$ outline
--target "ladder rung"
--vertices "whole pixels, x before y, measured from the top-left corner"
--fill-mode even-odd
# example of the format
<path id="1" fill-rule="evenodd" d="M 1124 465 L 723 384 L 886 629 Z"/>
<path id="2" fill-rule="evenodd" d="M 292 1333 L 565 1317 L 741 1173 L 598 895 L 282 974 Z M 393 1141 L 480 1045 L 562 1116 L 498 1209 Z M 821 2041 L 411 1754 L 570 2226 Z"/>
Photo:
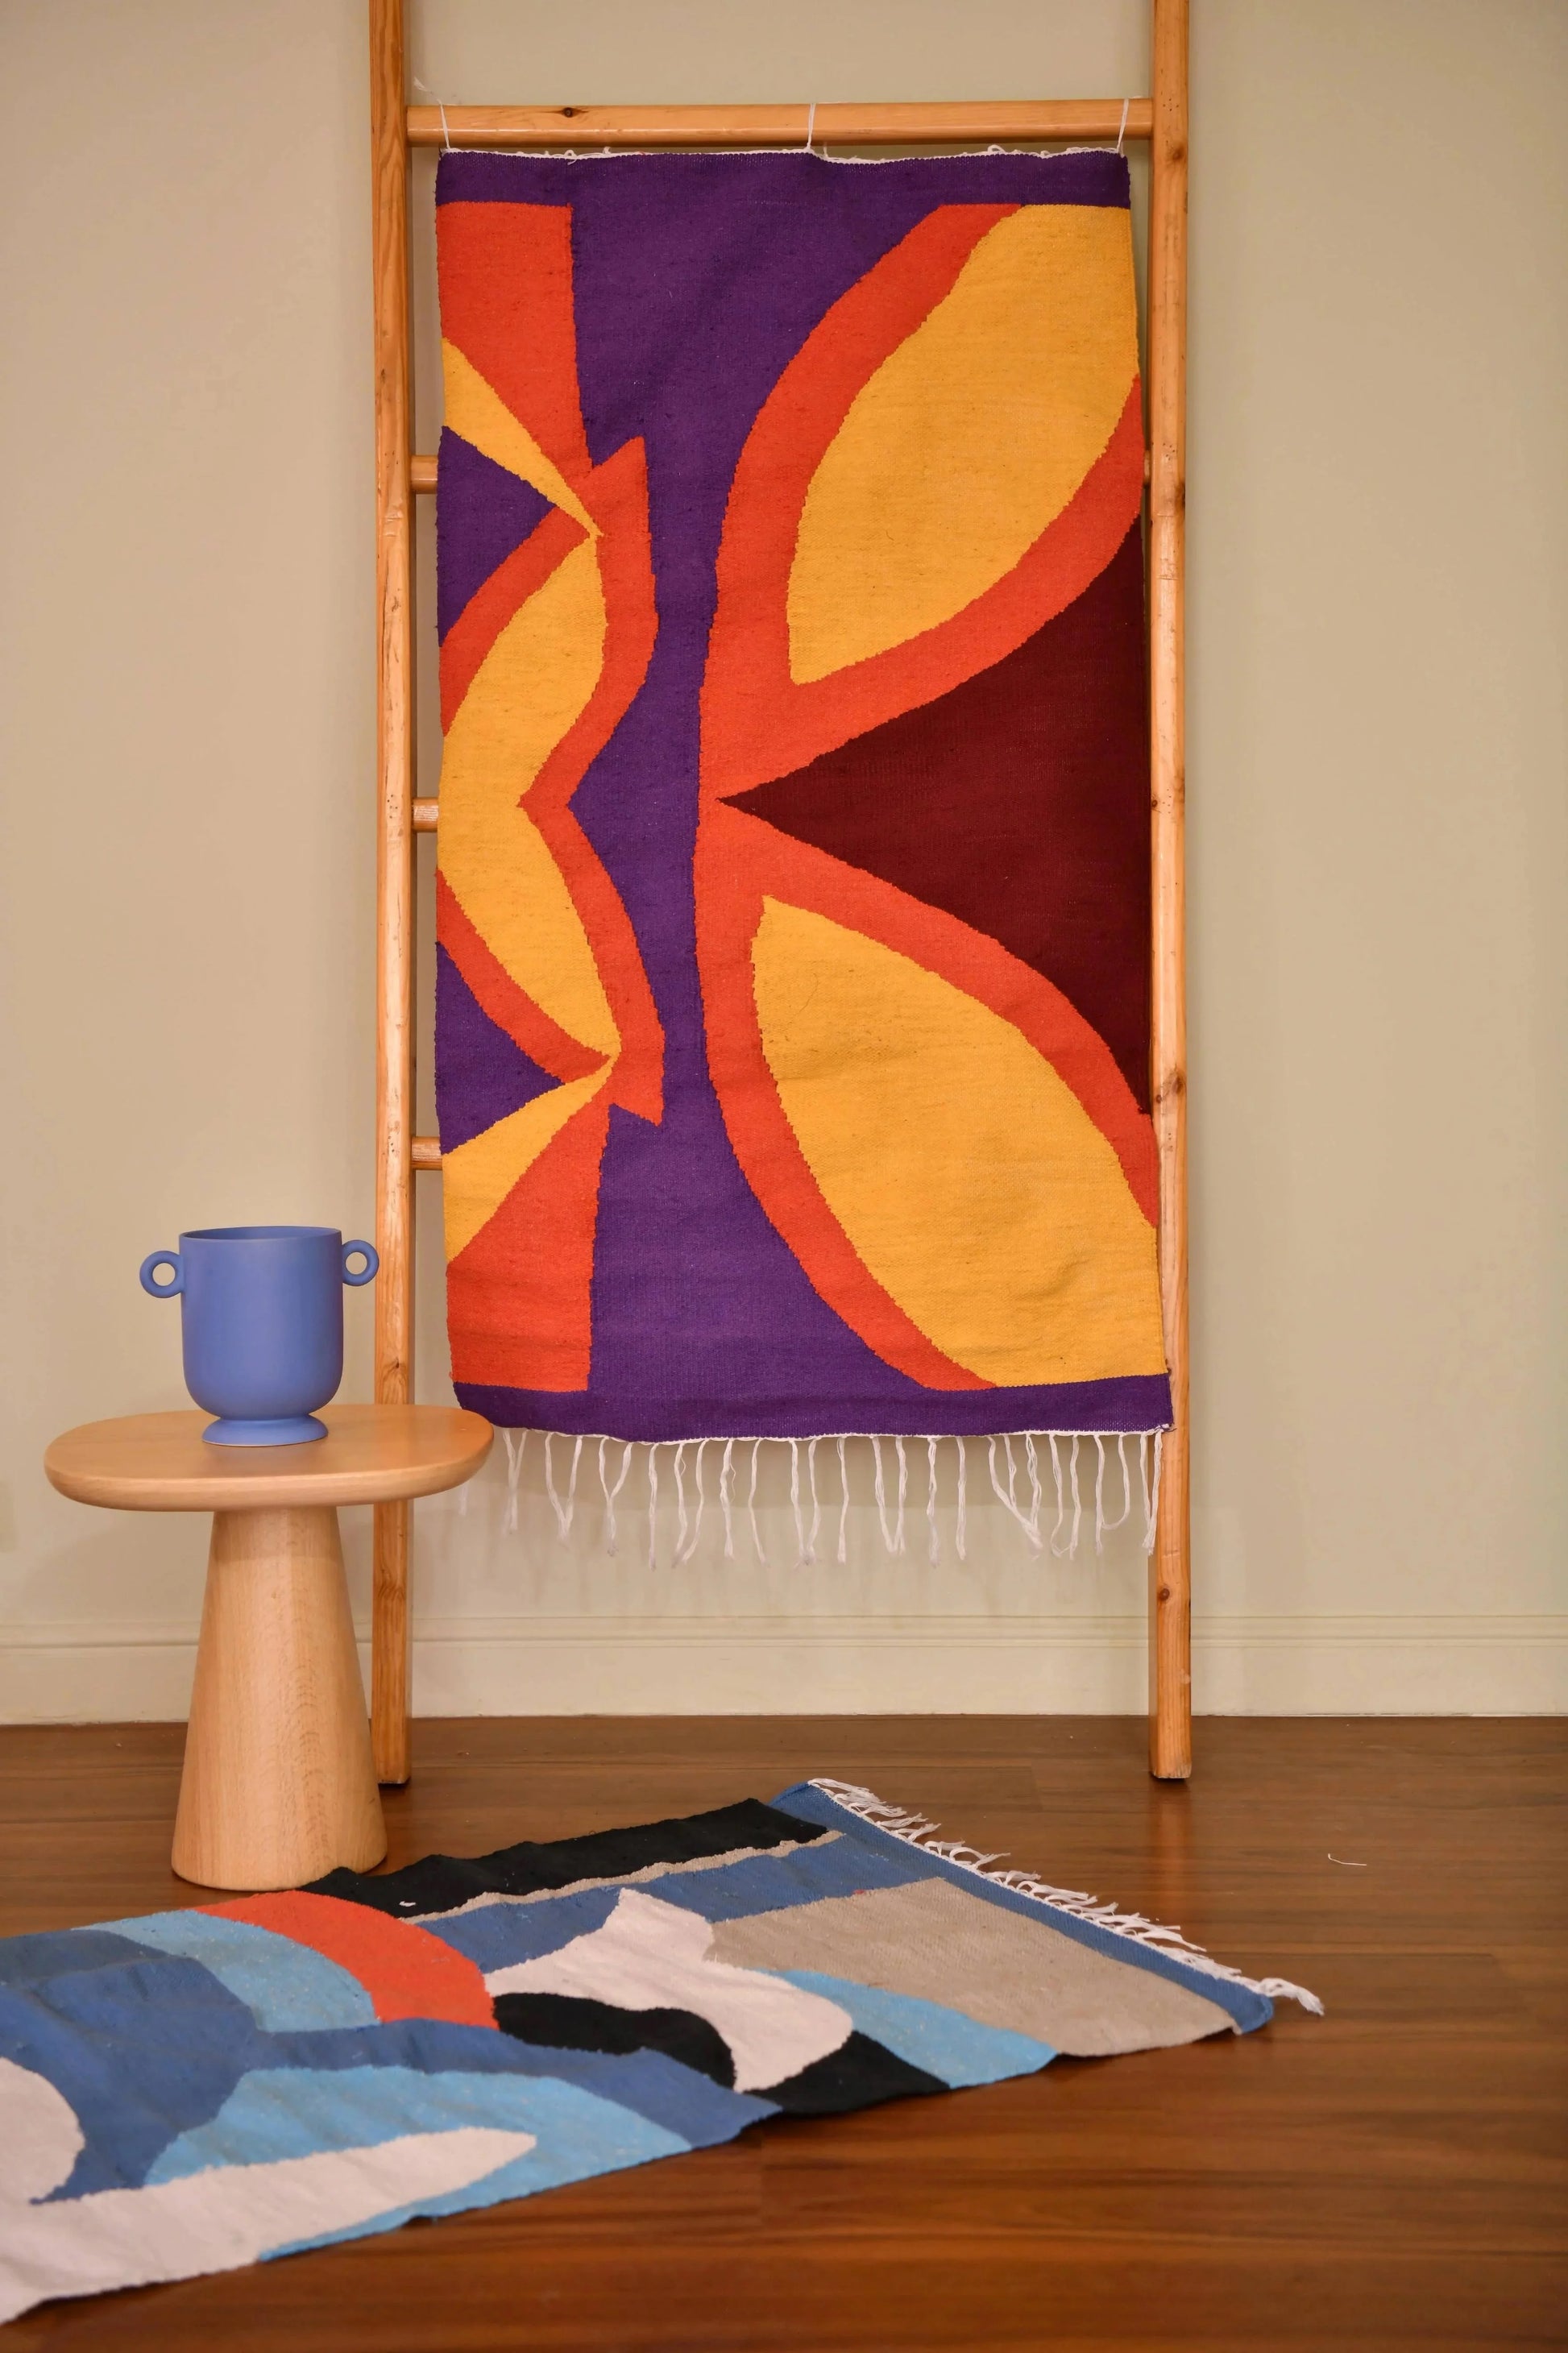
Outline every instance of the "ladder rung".
<path id="1" fill-rule="evenodd" d="M 595 147 L 790 147 L 803 144 L 808 128 L 816 144 L 855 145 L 1078 142 L 1108 143 L 1152 136 L 1152 100 L 1142 99 L 875 103 L 840 102 L 807 105 L 608 106 L 410 106 L 405 116 L 408 144 L 431 147 L 589 149 Z"/>
<path id="2" fill-rule="evenodd" d="M 411 1148 L 412 1166 L 416 1170 L 426 1169 L 439 1170 L 442 1165 L 442 1154 L 438 1137 L 416 1135 L 412 1140 Z"/>

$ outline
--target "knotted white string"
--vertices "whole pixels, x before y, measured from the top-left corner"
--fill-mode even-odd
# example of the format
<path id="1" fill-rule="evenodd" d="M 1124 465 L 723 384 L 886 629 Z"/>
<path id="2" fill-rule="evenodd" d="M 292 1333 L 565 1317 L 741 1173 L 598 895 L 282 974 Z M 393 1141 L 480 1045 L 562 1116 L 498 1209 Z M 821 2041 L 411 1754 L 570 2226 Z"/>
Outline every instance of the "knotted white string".
<path id="1" fill-rule="evenodd" d="M 1130 99 L 1124 99 L 1120 128 L 1115 151 L 1119 157 L 1122 154 L 1126 129 L 1130 110 Z"/>
<path id="2" fill-rule="evenodd" d="M 957 1513 L 955 1530 L 955 1543 L 957 1554 L 961 1562 L 966 1559 L 966 1442 L 962 1435 L 956 1440 L 958 1454 Z"/>
<path id="3" fill-rule="evenodd" d="M 616 1503 L 627 1477 L 634 1449 L 633 1442 L 624 1442 L 623 1461 L 613 1489 L 608 1482 L 605 1469 L 605 1450 L 609 1441 L 607 1438 L 600 1437 L 598 1454 L 599 1473 L 606 1507 L 605 1548 L 609 1556 L 615 1557 L 617 1552 Z"/>
<path id="4" fill-rule="evenodd" d="M 908 1469 L 904 1438 L 900 1433 L 895 1439 L 899 1466 L 898 1514 L 894 1550 L 901 1556 L 906 1551 L 905 1532 L 905 1512 L 908 1485 Z"/>
<path id="5" fill-rule="evenodd" d="M 734 1440 L 732 1436 L 726 1440 L 721 1467 L 719 1492 L 724 1527 L 724 1556 L 733 1561 L 732 1517 L 730 1484 L 731 1479 Z"/>
<path id="6" fill-rule="evenodd" d="M 1105 1521 L 1106 1533 L 1112 1532 L 1125 1524 L 1131 1516 L 1131 1473 L 1125 1451 L 1125 1434 L 1117 1434 L 1117 1449 L 1121 1475 L 1123 1495 L 1122 1509 L 1117 1519 Z"/>
<path id="7" fill-rule="evenodd" d="M 800 1496 L 799 1464 L 799 1440 L 792 1437 L 788 1441 L 791 1456 L 790 1495 L 797 1539 L 797 1567 L 804 1566 L 805 1558 L 805 1535 Z"/>
<path id="8" fill-rule="evenodd" d="M 937 1514 L 937 1439 L 928 1435 L 928 1488 L 927 1509 L 928 1529 L 928 1559 L 933 1566 L 939 1560 L 939 1542 Z"/>
<path id="9" fill-rule="evenodd" d="M 841 1433 L 837 1440 L 837 1449 L 840 1473 L 841 1490 L 840 1510 L 837 1546 L 837 1559 L 841 1565 L 847 1562 L 847 1525 L 849 1498 L 846 1455 L 846 1438 Z"/>
<path id="10" fill-rule="evenodd" d="M 556 1490 L 552 1464 L 552 1440 L 554 1433 L 545 1432 L 545 1481 L 548 1499 L 553 1511 L 561 1538 L 564 1540 L 569 1534 L 574 1515 L 579 1463 L 584 1440 L 582 1434 L 577 1435 L 571 1463 L 568 1497 L 563 1504 Z"/>
<path id="11" fill-rule="evenodd" d="M 657 1442 L 648 1446 L 648 1533 L 647 1564 L 650 1571 L 656 1567 L 656 1540 L 658 1481 L 657 1458 L 658 1450 Z"/>
<path id="12" fill-rule="evenodd" d="M 434 101 L 437 107 L 442 126 L 443 152 L 449 153 L 453 152 L 444 103 L 437 97 Z M 435 96 L 419 77 L 414 76 L 414 86 L 424 93 L 428 100 Z"/>
<path id="13" fill-rule="evenodd" d="M 1062 1472 L 1057 1433 L 1048 1433 L 1057 1505 L 1057 1516 L 1049 1541 L 1049 1549 L 1054 1557 L 1063 1557 L 1063 1548 L 1057 1540 L 1064 1522 L 1066 1509 Z"/>
<path id="14" fill-rule="evenodd" d="M 518 1483 L 528 1432 L 524 1430 L 516 1432 L 509 1429 L 502 1431 L 508 1460 L 507 1476 L 508 1500 L 503 1523 L 503 1533 L 515 1533 L 519 1524 Z"/>
<path id="15" fill-rule="evenodd" d="M 687 1440 L 677 1442 L 674 1461 L 674 1472 L 677 1493 L 677 1528 L 671 1565 L 679 1565 L 684 1558 L 688 1530 L 688 1516 L 684 1481 L 684 1461 Z"/>
<path id="16" fill-rule="evenodd" d="M 814 1436 L 808 1440 L 807 1454 L 808 1492 L 811 1507 L 811 1517 L 805 1549 L 805 1558 L 808 1565 L 815 1565 L 817 1557 L 816 1548 L 821 1519 L 821 1509 L 816 1477 L 816 1450 L 820 1440 Z"/>
<path id="17" fill-rule="evenodd" d="M 697 1441 L 693 1472 L 695 1491 L 695 1513 L 689 1542 L 678 1550 L 676 1557 L 678 1565 L 683 1565 L 694 1556 L 699 1546 L 705 1503 L 702 1477 L 703 1451 L 712 1440 L 704 1437 Z"/>
<path id="18" fill-rule="evenodd" d="M 805 152 L 809 153 L 812 149 L 814 138 L 815 119 L 816 111 L 816 102 L 813 101 L 808 108 L 807 126 L 805 145 Z"/>
<path id="19" fill-rule="evenodd" d="M 747 1508 L 752 1539 L 758 1560 L 766 1566 L 766 1555 L 759 1532 L 755 1508 L 758 1479 L 758 1461 L 762 1439 L 756 1439 L 752 1444 L 750 1485 Z"/>

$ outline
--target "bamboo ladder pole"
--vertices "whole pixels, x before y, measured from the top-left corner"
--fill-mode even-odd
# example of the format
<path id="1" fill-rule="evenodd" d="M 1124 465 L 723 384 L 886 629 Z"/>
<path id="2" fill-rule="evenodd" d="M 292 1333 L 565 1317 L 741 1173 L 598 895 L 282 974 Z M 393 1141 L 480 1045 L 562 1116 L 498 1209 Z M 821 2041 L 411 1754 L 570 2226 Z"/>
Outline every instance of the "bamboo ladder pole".
<path id="1" fill-rule="evenodd" d="M 1177 1423 L 1165 1443 L 1158 1535 L 1151 1581 L 1151 1767 L 1161 1778 L 1184 1778 L 1191 1767 L 1188 1643 L 1185 1108 L 1182 824 L 1182 565 L 1184 443 L 1186 0 L 1153 0 L 1153 98 L 1137 100 L 818 105 L 814 121 L 817 141 L 846 145 L 1151 140 L 1152 147 L 1150 287 L 1150 574 L 1153 900 L 1152 1071 L 1161 1177 L 1161 1279 Z M 438 803 L 413 795 L 409 495 L 436 491 L 436 458 L 410 452 L 407 155 L 414 145 L 532 150 L 795 145 L 807 121 L 803 107 L 406 107 L 402 0 L 370 0 L 374 213 L 378 667 L 377 1240 L 384 1263 L 377 1301 L 376 1398 L 393 1401 L 408 1396 L 413 1328 L 413 1171 L 441 1168 L 439 1139 L 412 1135 L 412 833 L 437 829 Z M 379 1778 L 401 1782 L 408 1774 L 407 1505 L 377 1508 L 373 1643 L 373 1738 Z"/>
<path id="2" fill-rule="evenodd" d="M 410 1394 L 413 1314 L 412 1049 L 413 884 L 409 285 L 403 0 L 370 0 L 376 547 L 377 712 L 376 1242 L 381 1266 L 375 1292 L 374 1394 L 377 1403 L 405 1403 Z M 379 1781 L 403 1783 L 409 1776 L 409 1504 L 396 1502 L 374 1508 L 371 1719 L 374 1766 Z"/>
<path id="3" fill-rule="evenodd" d="M 1154 0 L 1149 269 L 1149 394 L 1151 455 L 1149 513 L 1152 906 L 1152 1074 L 1159 1173 L 1159 1253 L 1166 1356 L 1172 1380 L 1173 1426 L 1164 1436 L 1157 1530 L 1150 1578 L 1150 1765 L 1155 1778 L 1184 1780 L 1191 1773 L 1190 1534 L 1184 892 L 1184 579 L 1188 0 Z"/>

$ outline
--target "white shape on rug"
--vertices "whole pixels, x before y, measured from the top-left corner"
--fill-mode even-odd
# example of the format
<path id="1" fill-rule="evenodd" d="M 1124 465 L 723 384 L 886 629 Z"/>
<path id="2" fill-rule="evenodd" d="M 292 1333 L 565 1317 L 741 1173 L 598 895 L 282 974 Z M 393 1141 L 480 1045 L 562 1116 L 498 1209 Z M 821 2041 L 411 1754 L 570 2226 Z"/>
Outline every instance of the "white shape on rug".
<path id="1" fill-rule="evenodd" d="M 76 2113 L 63 2094 L 44 2076 L 10 2060 L 0 2057 L 0 2211 L 46 2196 L 68 2179 L 85 2143 Z"/>
<path id="2" fill-rule="evenodd" d="M 151 2187 L 115 2189 L 45 2205 L 30 2203 L 67 2179 L 81 2145 L 80 2128 L 68 2103 L 42 2076 L 1 2060 L 0 2094 L 6 2127 L 0 2139 L 0 2324 L 45 2299 L 212 2273 L 249 2264 L 274 2249 L 369 2223 L 416 2200 L 444 2196 L 481 2179 L 535 2147 L 534 2135 L 479 2126 L 409 2136 L 383 2144 L 250 2165 L 226 2165 Z"/>
<path id="3" fill-rule="evenodd" d="M 699 1914 L 626 1889 L 604 1926 L 541 1957 L 506 1967 L 485 1977 L 489 1993 L 547 1992 L 596 2000 L 626 2010 L 677 2008 L 702 2017 L 723 2037 L 732 2054 L 736 2091 L 758 2090 L 777 2084 L 841 2047 L 852 2031 L 852 2020 L 840 2005 L 775 1977 L 708 1958 L 713 1926 Z"/>

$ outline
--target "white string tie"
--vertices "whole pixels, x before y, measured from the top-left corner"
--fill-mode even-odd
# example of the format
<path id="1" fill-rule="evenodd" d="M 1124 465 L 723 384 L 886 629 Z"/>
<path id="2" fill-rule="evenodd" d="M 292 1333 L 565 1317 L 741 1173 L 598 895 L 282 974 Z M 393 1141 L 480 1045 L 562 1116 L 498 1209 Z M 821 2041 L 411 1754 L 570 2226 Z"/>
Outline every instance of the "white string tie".
<path id="1" fill-rule="evenodd" d="M 927 1505 L 929 1561 L 934 1565 L 939 1560 L 939 1540 L 937 1516 L 937 1439 L 928 1435 L 928 1490 Z"/>
<path id="2" fill-rule="evenodd" d="M 605 1470 L 605 1450 L 609 1440 L 602 1436 L 599 1442 L 599 1474 L 606 1509 L 605 1534 L 605 1551 L 612 1558 L 617 1554 L 616 1503 L 626 1482 L 634 1451 L 634 1442 L 624 1442 L 623 1458 L 618 1475 L 613 1487 L 608 1483 Z"/>
<path id="3" fill-rule="evenodd" d="M 576 1437 L 570 1470 L 568 1494 L 563 1504 L 556 1489 L 552 1466 L 552 1440 L 554 1433 L 545 1432 L 545 1476 L 547 1494 L 556 1520 L 560 1536 L 563 1542 L 569 1534 L 574 1514 L 575 1499 L 579 1464 L 584 1440 L 582 1433 Z"/>
<path id="4" fill-rule="evenodd" d="M 817 1558 L 816 1548 L 821 1519 L 821 1509 L 816 1477 L 816 1453 L 819 1439 L 815 1436 L 808 1440 L 807 1456 L 808 1491 L 811 1506 L 811 1518 L 805 1550 L 806 1562 L 814 1566 Z"/>
<path id="5" fill-rule="evenodd" d="M 1039 1550 L 1039 1536 L 1016 1498 L 1016 1473 L 1011 1449 L 1011 1437 L 1003 1437 L 1008 1472 L 1007 1487 L 1004 1489 L 998 1472 L 996 1457 L 996 1437 L 994 1433 L 987 1438 L 987 1459 L 992 1487 L 998 1500 L 1016 1521 L 1033 1547 Z"/>
<path id="6" fill-rule="evenodd" d="M 435 98 L 441 122 L 444 153 L 449 153 L 453 152 L 444 103 L 439 98 Z M 419 77 L 414 76 L 414 86 L 424 93 L 428 100 L 435 96 Z"/>
<path id="7" fill-rule="evenodd" d="M 810 153 L 813 147 L 816 102 L 813 101 L 808 108 L 806 135 L 805 142 L 805 151 Z"/>
<path id="8" fill-rule="evenodd" d="M 683 1565 L 694 1556 L 700 1541 L 705 1502 L 702 1480 L 702 1465 L 704 1450 L 712 1440 L 707 1437 L 697 1440 L 694 1464 L 695 1512 L 689 1543 L 677 1552 L 677 1564 Z"/>
<path id="9" fill-rule="evenodd" d="M 766 1566 L 766 1556 L 759 1531 L 755 1509 L 758 1480 L 758 1465 L 760 1448 L 763 1441 L 760 1438 L 753 1440 L 751 1465 L 750 1487 L 747 1505 L 751 1532 L 758 1560 Z"/>
<path id="10" fill-rule="evenodd" d="M 657 1442 L 649 1444 L 647 1453 L 648 1475 L 648 1530 L 647 1565 L 650 1571 L 656 1567 L 656 1540 L 658 1495 L 658 1446 Z"/>
<path id="11" fill-rule="evenodd" d="M 880 1437 L 873 1435 L 871 1439 L 875 1461 L 875 1494 L 885 1549 L 891 1556 L 894 1546 L 887 1514 L 884 1470 Z"/>
<path id="12" fill-rule="evenodd" d="M 684 1558 L 688 1530 L 688 1515 L 684 1479 L 684 1461 L 687 1441 L 677 1442 L 674 1461 L 674 1470 L 677 1495 L 677 1526 L 671 1566 L 679 1565 Z"/>
<path id="13" fill-rule="evenodd" d="M 1117 1449 L 1122 1484 L 1122 1510 L 1115 1520 L 1107 1520 L 1105 1524 L 1106 1533 L 1121 1528 L 1131 1517 L 1131 1472 L 1125 1451 L 1125 1433 L 1117 1434 Z"/>
<path id="14" fill-rule="evenodd" d="M 1159 1502 L 1161 1478 L 1163 1432 L 1157 1430 L 1153 1435 L 1153 1467 L 1152 1490 L 1145 1546 L 1146 1554 L 1152 1555 L 1157 1538 Z"/>
<path id="15" fill-rule="evenodd" d="M 1071 1535 L 1068 1550 L 1068 1558 L 1077 1559 L 1082 1513 L 1079 1479 L 1079 1456 L 1080 1440 L 1079 1433 L 1073 1433 L 1069 1467 L 1073 1515 Z"/>
<path id="16" fill-rule="evenodd" d="M 840 1475 L 841 1495 L 837 1546 L 837 1559 L 841 1566 L 847 1562 L 847 1525 L 849 1501 L 846 1453 L 846 1437 L 842 1433 L 837 1437 L 837 1448 Z"/>
<path id="17" fill-rule="evenodd" d="M 799 1470 L 799 1440 L 792 1437 L 788 1441 L 791 1456 L 790 1497 L 795 1520 L 797 1543 L 797 1568 L 805 1563 L 805 1535 L 800 1496 Z"/>
<path id="18" fill-rule="evenodd" d="M 1103 1437 L 1098 1432 L 1093 1436 L 1098 1457 L 1095 1484 L 1095 1546 L 1097 1556 L 1102 1556 L 1105 1529 L 1103 1501 L 1103 1490 L 1106 1462 Z"/>
<path id="19" fill-rule="evenodd" d="M 508 1457 L 507 1486 L 508 1499 L 503 1523 L 503 1533 L 515 1533 L 519 1524 L 519 1507 L 518 1486 L 527 1435 L 527 1430 L 516 1432 L 509 1429 L 502 1431 Z"/>
<path id="20" fill-rule="evenodd" d="M 732 1436 L 726 1440 L 721 1467 L 719 1492 L 724 1527 L 724 1557 L 732 1561 L 735 1557 L 733 1546 L 732 1513 L 730 1485 L 732 1474 L 732 1458 L 734 1440 Z"/>
<path id="21" fill-rule="evenodd" d="M 1062 1557 L 1063 1549 L 1057 1540 L 1062 1527 L 1066 1510 L 1062 1469 L 1059 1453 L 1058 1435 L 1052 1431 L 1048 1437 L 1057 1505 L 1057 1516 L 1049 1540 L 1049 1548 L 1053 1557 Z"/>
<path id="22" fill-rule="evenodd" d="M 1153 1522 L 1149 1471 L 1149 1439 L 1147 1433 L 1139 1433 L 1139 1472 L 1143 1523 L 1143 1548 L 1146 1555 L 1151 1550 Z"/>
<path id="23" fill-rule="evenodd" d="M 956 1439 L 958 1457 L 957 1514 L 955 1531 L 955 1542 L 958 1557 L 962 1563 L 966 1557 L 966 1472 L 967 1468 L 966 1441 L 962 1435 Z"/>
<path id="24" fill-rule="evenodd" d="M 894 1550 L 902 1556 L 906 1550 L 905 1529 L 905 1511 L 908 1484 L 908 1467 L 904 1439 L 900 1434 L 894 1436 L 899 1465 L 898 1514 Z"/>
<path id="25" fill-rule="evenodd" d="M 1124 99 L 1115 153 L 1119 157 L 1122 154 L 1125 136 L 1130 110 L 1130 99 Z"/>
<path id="26" fill-rule="evenodd" d="M 1024 1442 L 1031 1489 L 1030 1519 L 1031 1538 L 1036 1550 L 1040 1549 L 1040 1525 L 1042 1493 L 1037 1453 L 1034 1435 L 1026 1432 Z"/>

